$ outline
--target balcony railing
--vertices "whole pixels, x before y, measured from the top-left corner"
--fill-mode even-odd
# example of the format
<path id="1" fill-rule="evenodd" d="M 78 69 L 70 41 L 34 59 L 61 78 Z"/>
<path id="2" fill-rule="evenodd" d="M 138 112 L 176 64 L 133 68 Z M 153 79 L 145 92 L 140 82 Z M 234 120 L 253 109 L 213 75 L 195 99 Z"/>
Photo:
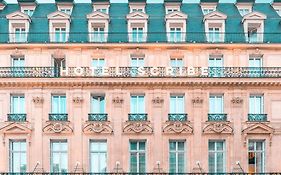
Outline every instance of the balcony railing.
<path id="1" fill-rule="evenodd" d="M 208 116 L 208 121 L 209 121 L 213 122 L 212 121 L 216 122 L 219 121 L 217 122 L 222 121 L 227 121 L 227 114 L 219 113 L 209 113 Z"/>
<path id="2" fill-rule="evenodd" d="M 68 114 L 63 114 L 55 113 L 51 113 L 53 114 L 49 114 L 49 121 L 68 121 Z"/>
<path id="3" fill-rule="evenodd" d="M 88 114 L 88 121 L 107 121 L 108 114 L 104 113 L 101 114 L 97 113 L 92 113 Z"/>
<path id="4" fill-rule="evenodd" d="M 253 122 L 266 122 L 267 120 L 267 114 L 248 114 L 248 121 Z"/>
<path id="5" fill-rule="evenodd" d="M 222 32 L 215 32 L 215 36 L 213 32 L 141 32 L 145 39 L 141 40 L 147 43 L 170 43 L 168 42 L 177 43 L 226 43 L 230 44 L 235 43 L 281 43 L 281 33 L 259 33 L 255 34 L 255 37 L 251 36 L 248 36 L 248 34 L 243 32 L 238 33 Z M 24 42 L 14 39 L 16 34 L 14 33 L 0 33 L 0 43 L 52 43 L 100 43 L 104 42 L 111 43 L 137 43 L 141 41 L 131 39 L 134 34 L 131 32 L 104 32 L 97 37 L 93 36 L 93 32 L 63 32 L 59 33 L 49 32 L 40 33 L 28 32 L 26 37 L 24 38 Z"/>
<path id="6" fill-rule="evenodd" d="M 26 114 L 8 114 L 7 119 L 8 117 L 8 121 L 15 122 L 25 122 L 26 120 Z"/>
<path id="7" fill-rule="evenodd" d="M 187 121 L 187 114 L 183 113 L 172 113 L 168 114 L 168 120 L 171 121 L 179 121 L 184 122 L 182 121 Z"/>
<path id="8" fill-rule="evenodd" d="M 145 113 L 131 113 L 129 114 L 128 115 L 128 120 L 131 121 L 147 121 L 147 114 Z"/>
<path id="9" fill-rule="evenodd" d="M 68 67 L 64 68 L 54 67 L 0 67 L 0 78 L 59 78 L 57 77 L 70 78 L 76 77 L 85 78 L 98 77 L 131 78 L 131 77 L 138 78 L 150 77 L 157 78 L 166 78 L 174 77 L 187 78 L 281 78 L 281 67 L 137 67 L 106 67 L 102 68 L 88 67 Z M 103 72 L 109 72 L 104 74 Z"/>

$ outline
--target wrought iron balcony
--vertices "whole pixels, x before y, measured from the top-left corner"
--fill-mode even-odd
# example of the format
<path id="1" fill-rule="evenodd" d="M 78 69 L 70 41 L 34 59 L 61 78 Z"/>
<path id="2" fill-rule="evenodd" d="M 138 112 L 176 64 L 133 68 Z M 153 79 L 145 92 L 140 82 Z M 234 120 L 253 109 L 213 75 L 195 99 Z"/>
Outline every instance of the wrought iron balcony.
<path id="1" fill-rule="evenodd" d="M 8 114 L 8 121 L 15 122 L 25 122 L 26 120 L 26 114 Z"/>
<path id="2" fill-rule="evenodd" d="M 184 122 L 182 121 L 187 121 L 187 114 L 183 113 L 169 113 L 168 116 L 168 120 L 171 121 L 179 121 Z"/>
<path id="3" fill-rule="evenodd" d="M 147 114 L 145 113 L 131 113 L 129 114 L 128 115 L 128 120 L 131 121 L 147 121 Z"/>
<path id="4" fill-rule="evenodd" d="M 220 122 L 221 121 L 227 121 L 227 114 L 217 113 L 209 113 L 208 116 L 208 121 Z"/>
<path id="5" fill-rule="evenodd" d="M 266 122 L 267 120 L 267 114 L 248 114 L 248 121 L 253 122 Z"/>
<path id="6" fill-rule="evenodd" d="M 60 113 L 62 114 L 56 113 L 52 113 L 50 114 L 49 115 L 49 121 L 68 121 L 68 114 L 66 114 Z"/>
<path id="7" fill-rule="evenodd" d="M 89 113 L 88 116 L 88 121 L 106 121 L 108 120 L 107 116 L 108 118 L 108 114 L 104 113 L 98 114 L 100 113 Z"/>

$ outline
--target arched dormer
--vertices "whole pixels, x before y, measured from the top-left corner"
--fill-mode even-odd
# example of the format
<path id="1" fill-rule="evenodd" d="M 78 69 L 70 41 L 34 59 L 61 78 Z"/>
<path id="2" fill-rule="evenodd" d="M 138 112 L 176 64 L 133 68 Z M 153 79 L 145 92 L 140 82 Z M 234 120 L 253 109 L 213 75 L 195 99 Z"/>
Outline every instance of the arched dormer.
<path id="1" fill-rule="evenodd" d="M 167 41 L 170 42 L 184 42 L 186 37 L 186 21 L 188 17 L 187 15 L 179 11 L 173 11 L 175 12 L 168 13 L 165 17 L 166 23 Z"/>
<path id="2" fill-rule="evenodd" d="M 135 11 L 127 15 L 127 23 L 129 38 L 129 42 L 145 42 L 147 38 L 148 19 L 149 17 L 148 15 L 142 12 L 138 11 Z"/>
<path id="3" fill-rule="evenodd" d="M 89 40 L 91 42 L 106 42 L 108 37 L 109 21 L 109 15 L 99 11 L 95 11 L 87 15 L 88 22 Z"/>

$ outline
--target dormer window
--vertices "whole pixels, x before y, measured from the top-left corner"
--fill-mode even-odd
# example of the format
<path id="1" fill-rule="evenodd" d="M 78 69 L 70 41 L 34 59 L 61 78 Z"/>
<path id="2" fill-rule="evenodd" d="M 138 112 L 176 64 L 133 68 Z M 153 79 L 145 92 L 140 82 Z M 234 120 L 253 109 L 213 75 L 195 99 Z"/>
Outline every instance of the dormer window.
<path id="1" fill-rule="evenodd" d="M 55 3 L 56 1 L 58 11 L 60 11 L 69 15 L 73 14 L 72 13 L 73 5 L 73 0 L 55 0 Z"/>
<path id="2" fill-rule="evenodd" d="M 208 14 L 216 10 L 215 8 L 202 8 L 202 11 L 204 15 Z"/>
<path id="3" fill-rule="evenodd" d="M 23 0 L 18 0 L 18 2 L 20 6 L 21 12 L 22 12 L 31 17 L 33 14 L 35 10 L 37 4 L 36 0 L 27 0 L 29 1 Z"/>
<path id="4" fill-rule="evenodd" d="M 225 21 L 227 17 L 225 14 L 221 13 L 222 12 L 214 11 L 216 12 L 212 12 L 204 16 L 205 31 L 206 33 L 207 42 L 224 42 L 225 32 Z"/>
<path id="5" fill-rule="evenodd" d="M 140 12 L 145 13 L 145 10 L 146 0 L 129 0 L 130 13 L 135 12 Z"/>
<path id="6" fill-rule="evenodd" d="M 242 21 L 244 28 L 245 37 L 247 42 L 255 43 L 256 42 L 263 42 L 264 25 L 264 21 L 266 18 L 267 17 L 263 14 L 258 12 L 253 12 L 248 14 L 243 17 Z"/>
<path id="7" fill-rule="evenodd" d="M 274 0 L 272 4 L 272 6 L 275 10 L 278 15 L 281 16 L 281 1 L 275 0 Z"/>
<path id="8" fill-rule="evenodd" d="M 9 41 L 12 42 L 27 42 L 27 38 L 30 24 L 31 20 L 29 16 L 21 12 L 18 11 L 7 15 L 7 19 L 9 20 Z"/>
<path id="9" fill-rule="evenodd" d="M 109 0 L 92 0 L 93 8 L 93 12 L 97 11 L 100 12 L 107 14 L 109 14 L 109 10 L 110 4 Z"/>
<path id="10" fill-rule="evenodd" d="M 92 13 L 87 15 L 88 22 L 89 40 L 91 42 L 105 42 L 107 41 L 108 33 L 109 19 L 109 15 L 105 13 L 98 11 L 96 11 Z"/>
<path id="11" fill-rule="evenodd" d="M 31 17 L 33 15 L 34 11 L 33 9 L 24 9 L 23 12 L 24 13 Z"/>
<path id="12" fill-rule="evenodd" d="M 129 42 L 145 42 L 147 38 L 147 31 L 148 15 L 142 12 L 136 11 L 127 15 L 128 25 Z"/>
<path id="13" fill-rule="evenodd" d="M 206 15 L 215 11 L 216 11 L 217 3 L 218 5 L 218 0 L 211 0 L 213 1 L 207 0 L 200 0 L 200 4 L 202 11 L 203 15 Z"/>
<path id="14" fill-rule="evenodd" d="M 72 10 L 70 9 L 72 8 L 61 8 L 60 11 L 65 13 L 69 15 L 71 15 Z"/>
<path id="15" fill-rule="evenodd" d="M 167 8 L 166 10 L 166 14 L 178 11 L 180 11 L 179 8 Z"/>
<path id="16" fill-rule="evenodd" d="M 70 23 L 70 16 L 65 13 L 58 11 L 48 14 L 49 24 L 50 42 L 67 42 L 69 37 Z"/>
<path id="17" fill-rule="evenodd" d="M 236 6 L 241 16 L 245 16 L 247 14 L 251 13 L 252 11 L 253 2 L 252 4 L 250 1 L 251 0 L 247 1 L 237 0 Z"/>
<path id="18" fill-rule="evenodd" d="M 182 2 L 182 0 L 164 0 L 166 14 L 172 13 L 173 12 L 180 11 L 180 7 Z"/>
<path id="19" fill-rule="evenodd" d="M 186 23 L 187 15 L 181 12 L 177 11 L 170 13 L 166 15 L 165 20 L 166 18 L 166 23 L 167 41 L 170 42 L 184 42 L 186 37 Z"/>

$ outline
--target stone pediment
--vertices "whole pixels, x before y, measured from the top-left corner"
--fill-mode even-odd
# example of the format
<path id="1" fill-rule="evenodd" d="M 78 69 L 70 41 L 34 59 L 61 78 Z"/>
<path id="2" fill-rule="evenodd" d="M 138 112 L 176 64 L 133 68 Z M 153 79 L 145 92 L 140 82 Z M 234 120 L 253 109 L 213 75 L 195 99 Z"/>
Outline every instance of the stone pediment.
<path id="1" fill-rule="evenodd" d="M 136 11 L 137 12 L 133 12 L 127 15 L 127 19 L 130 20 L 135 20 L 133 19 L 140 20 L 147 20 L 149 16 L 146 14 L 142 12 Z"/>
<path id="2" fill-rule="evenodd" d="M 9 20 L 28 20 L 30 23 L 31 20 L 29 16 L 19 11 L 15 11 L 17 12 L 14 12 L 10 14 L 9 14 L 5 17 Z"/>
<path id="3" fill-rule="evenodd" d="M 242 22 L 244 22 L 246 20 L 265 20 L 267 18 L 265 14 L 255 11 L 253 12 L 252 12 L 248 14 L 247 14 L 242 18 Z"/>
<path id="4" fill-rule="evenodd" d="M 171 20 L 175 19 L 173 20 L 180 20 L 178 19 L 186 20 L 188 18 L 187 14 L 185 14 L 182 12 L 178 11 L 174 11 L 174 12 L 167 14 L 165 18 L 167 20 L 171 19 Z"/>
<path id="5" fill-rule="evenodd" d="M 204 16 L 203 21 L 208 20 L 223 20 L 227 19 L 227 15 L 226 15 L 223 13 L 218 11 L 214 11 L 210 13 L 209 13 Z"/>
<path id="6" fill-rule="evenodd" d="M 62 134 L 69 134 L 73 132 L 73 127 L 70 123 L 70 122 L 53 121 L 46 121 L 46 122 L 43 128 L 43 132 L 49 134 L 61 133 Z"/>
<path id="7" fill-rule="evenodd" d="M 234 129 L 233 128 L 230 123 L 231 122 L 206 122 L 204 127 L 203 128 L 203 133 L 206 134 L 233 134 Z"/>
<path id="8" fill-rule="evenodd" d="M 245 134 L 273 134 L 274 130 L 273 128 L 264 123 L 254 123 L 249 125 L 247 125 L 249 126 L 242 131 Z"/>
<path id="9" fill-rule="evenodd" d="M 5 125 L 5 126 L 0 129 L 0 133 L 9 134 L 28 134 L 32 132 L 32 129 L 30 125 L 26 123 L 20 123 L 12 122 L 14 123 L 9 123 Z"/>
<path id="10" fill-rule="evenodd" d="M 101 12 L 99 11 L 95 11 L 95 12 L 88 14 L 87 17 L 88 20 L 92 19 L 96 19 L 109 20 L 109 15 Z"/>
<path id="11" fill-rule="evenodd" d="M 70 20 L 70 15 L 67 14 L 63 12 L 59 11 L 56 11 L 52 13 L 47 16 L 50 21 L 50 19 L 55 20 Z"/>

